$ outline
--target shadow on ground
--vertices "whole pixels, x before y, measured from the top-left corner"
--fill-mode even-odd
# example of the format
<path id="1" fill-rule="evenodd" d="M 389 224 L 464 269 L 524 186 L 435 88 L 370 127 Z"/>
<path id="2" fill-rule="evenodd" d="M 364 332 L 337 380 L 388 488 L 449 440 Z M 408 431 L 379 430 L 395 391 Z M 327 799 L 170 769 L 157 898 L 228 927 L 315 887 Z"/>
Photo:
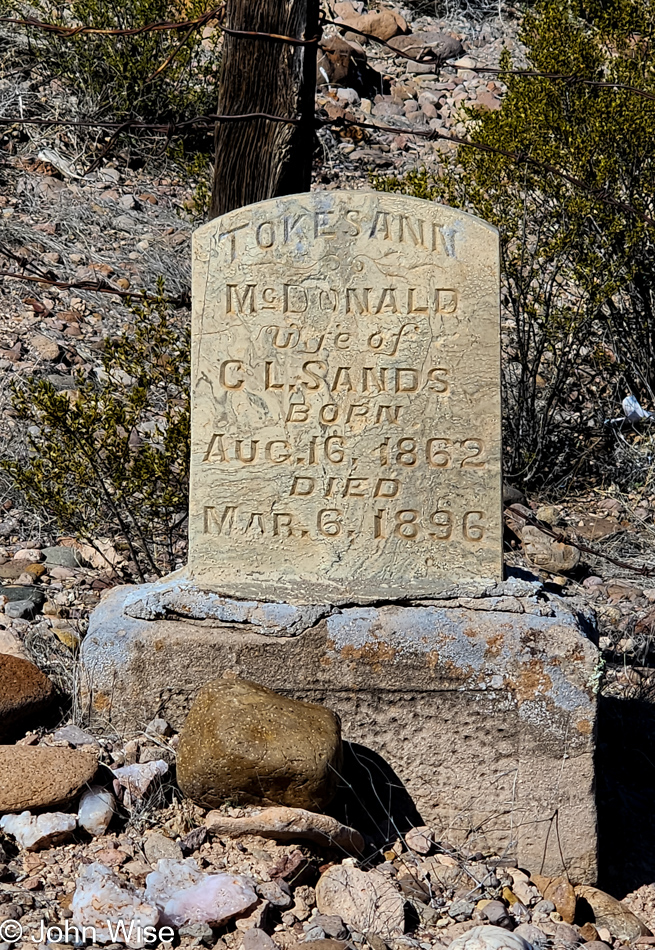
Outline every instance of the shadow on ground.
<path id="1" fill-rule="evenodd" d="M 655 883 L 655 688 L 632 696 L 599 696 L 596 765 L 599 847 L 599 887 L 620 899 L 641 885 Z M 367 747 L 353 743 L 345 743 L 343 769 L 336 796 L 329 810 L 330 814 L 361 832 L 365 836 L 369 855 L 393 841 L 410 828 L 424 823 L 411 797 L 398 776 L 382 757 Z"/>
<path id="2" fill-rule="evenodd" d="M 600 696 L 598 711 L 598 735 L 596 761 L 598 819 L 599 825 L 599 886 L 619 898 L 642 885 L 655 882 L 655 695 L 643 694 L 635 697 Z"/>
<path id="3" fill-rule="evenodd" d="M 344 823 L 356 828 L 364 835 L 370 853 L 397 839 L 401 835 L 411 828 L 424 823 L 411 797 L 400 779 L 388 763 L 378 754 L 366 747 L 355 743 L 344 742 L 344 762 L 336 796 L 329 809 L 330 813 Z"/>

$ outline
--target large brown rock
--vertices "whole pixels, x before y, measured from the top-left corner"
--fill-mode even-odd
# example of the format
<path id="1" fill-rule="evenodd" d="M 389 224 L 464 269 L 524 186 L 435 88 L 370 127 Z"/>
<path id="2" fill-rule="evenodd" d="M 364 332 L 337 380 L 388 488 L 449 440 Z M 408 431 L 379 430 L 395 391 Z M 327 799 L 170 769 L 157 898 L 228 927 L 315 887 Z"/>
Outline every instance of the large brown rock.
<path id="1" fill-rule="evenodd" d="M 527 525 L 522 529 L 521 536 L 524 552 L 529 563 L 540 569 L 553 573 L 558 573 L 571 571 L 579 564 L 581 555 L 579 549 L 567 544 L 555 540 L 547 535 L 536 526 Z"/>
<path id="2" fill-rule="evenodd" d="M 389 42 L 389 46 L 414 60 L 419 61 L 442 63 L 450 59 L 455 59 L 462 55 L 464 51 L 461 41 L 454 37 L 434 30 L 430 30 L 406 35 L 394 36 Z"/>
<path id="3" fill-rule="evenodd" d="M 326 38 L 321 44 L 317 58 L 317 84 L 331 83 L 358 84 L 357 76 L 366 62 L 366 55 L 361 49 L 347 41 L 337 34 Z"/>
<path id="4" fill-rule="evenodd" d="M 407 31 L 407 21 L 399 14 L 390 10 L 374 11 L 363 14 L 358 14 L 350 2 L 341 2 L 334 5 L 334 11 L 343 25 L 385 41 L 399 33 Z"/>
<path id="5" fill-rule="evenodd" d="M 579 885 L 575 889 L 582 916 L 587 912 L 586 904 L 591 909 L 595 926 L 607 928 L 613 939 L 622 941 L 632 941 L 641 936 L 651 936 L 651 932 L 642 920 L 617 899 L 603 891 L 591 886 Z"/>
<path id="6" fill-rule="evenodd" d="M 0 814 L 58 807 L 70 803 L 94 777 L 98 767 L 97 757 L 94 753 L 62 748 L 16 746 L 0 746 Z"/>
<path id="7" fill-rule="evenodd" d="M 545 900 L 553 901 L 556 909 L 566 924 L 573 924 L 575 918 L 576 904 L 576 895 L 574 887 L 564 875 L 556 878 L 550 878 L 539 875 L 531 875 L 531 881 L 539 890 Z"/>
<path id="8" fill-rule="evenodd" d="M 54 686 L 47 676 L 35 665 L 26 659 L 6 654 L 0 654 L 0 735 L 5 735 L 21 723 L 26 723 L 43 712 L 53 703 L 55 696 Z"/>
<path id="9" fill-rule="evenodd" d="M 339 716 L 324 707 L 288 698 L 263 686 L 231 676 L 213 681 L 201 689 L 184 724 L 180 737 L 177 759 L 177 778 L 183 792 L 199 804 L 215 807 L 226 801 L 289 805 L 320 812 L 332 799 L 342 764 L 341 730 Z"/>

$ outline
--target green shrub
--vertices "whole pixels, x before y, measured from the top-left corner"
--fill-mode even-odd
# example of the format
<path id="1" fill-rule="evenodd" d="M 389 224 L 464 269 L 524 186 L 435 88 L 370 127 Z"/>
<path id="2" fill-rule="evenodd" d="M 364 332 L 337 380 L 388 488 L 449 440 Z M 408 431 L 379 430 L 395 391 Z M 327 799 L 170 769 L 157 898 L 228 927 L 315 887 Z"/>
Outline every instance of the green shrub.
<path id="1" fill-rule="evenodd" d="M 655 103 L 621 86 L 655 92 L 655 52 L 649 39 L 655 25 L 655 6 L 642 0 L 541 0 L 524 16 L 521 31 L 531 69 L 544 73 L 587 78 L 600 86 L 563 79 L 502 74 L 508 90 L 498 111 L 468 110 L 469 139 L 492 148 L 487 152 L 463 145 L 438 178 L 418 171 L 402 179 L 377 180 L 377 187 L 440 200 L 478 214 L 500 228 L 503 278 L 505 436 L 507 473 L 529 486 L 568 482 L 578 473 L 605 475 L 614 445 L 603 420 L 620 412 L 620 400 L 631 391 L 651 409 L 655 401 L 654 226 L 643 217 L 655 217 L 652 197 L 655 190 Z M 512 67 L 509 55 L 503 55 L 503 69 Z"/>
<path id="2" fill-rule="evenodd" d="M 28 458 L 0 461 L 30 505 L 47 512 L 63 530 L 91 543 L 100 535 L 122 536 L 129 552 L 132 572 L 142 581 L 146 574 L 160 574 L 173 568 L 184 539 L 188 502 L 190 420 L 189 397 L 190 345 L 189 331 L 174 328 L 161 285 L 158 299 L 130 305 L 136 319 L 134 333 L 106 342 L 99 379 L 77 377 L 77 392 L 72 396 L 57 391 L 47 380 L 35 380 L 14 386 L 13 406 L 17 416 L 31 428 Z"/>
<path id="3" fill-rule="evenodd" d="M 169 65 L 158 76 L 152 77 L 174 52 L 189 31 L 185 29 L 142 33 L 134 36 L 110 36 L 95 34 L 82 34 L 68 38 L 33 30 L 32 49 L 47 79 L 56 79 L 75 90 L 84 111 L 89 111 L 96 117 L 179 120 L 215 111 L 217 94 L 216 80 L 219 63 L 215 48 L 216 40 L 209 42 L 209 50 L 203 46 L 201 29 L 191 32 Z M 177 22 L 195 18 L 210 8 L 208 0 L 73 0 L 65 8 L 49 0 L 37 0 L 37 9 L 42 19 L 67 25 L 129 29 L 157 22 Z"/>

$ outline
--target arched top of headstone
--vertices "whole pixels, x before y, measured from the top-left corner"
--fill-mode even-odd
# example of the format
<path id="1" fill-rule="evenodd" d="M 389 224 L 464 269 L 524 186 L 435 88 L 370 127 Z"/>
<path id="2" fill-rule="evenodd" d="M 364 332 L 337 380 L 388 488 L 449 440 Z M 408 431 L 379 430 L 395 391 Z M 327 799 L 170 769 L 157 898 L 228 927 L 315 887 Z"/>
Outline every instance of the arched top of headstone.
<path id="1" fill-rule="evenodd" d="M 407 251 L 416 255 L 465 254 L 475 240 L 484 240 L 485 232 L 495 244 L 498 232 L 494 226 L 472 214 L 434 202 L 393 193 L 352 191 L 314 191 L 259 202 L 230 212 L 205 224 L 193 233 L 197 248 L 210 241 L 214 252 L 233 260 L 250 251 L 268 251 L 271 260 L 290 254 L 311 257 L 332 246 L 341 249 L 345 247 L 379 247 L 385 251 L 395 246 L 400 254 Z"/>
<path id="2" fill-rule="evenodd" d="M 502 576 L 498 233 L 490 224 L 456 209 L 396 194 L 336 191 L 291 195 L 238 209 L 199 228 L 194 235 L 190 569 L 195 580 L 236 596 L 296 602 L 361 602 L 434 596 L 461 583 L 486 585 Z"/>

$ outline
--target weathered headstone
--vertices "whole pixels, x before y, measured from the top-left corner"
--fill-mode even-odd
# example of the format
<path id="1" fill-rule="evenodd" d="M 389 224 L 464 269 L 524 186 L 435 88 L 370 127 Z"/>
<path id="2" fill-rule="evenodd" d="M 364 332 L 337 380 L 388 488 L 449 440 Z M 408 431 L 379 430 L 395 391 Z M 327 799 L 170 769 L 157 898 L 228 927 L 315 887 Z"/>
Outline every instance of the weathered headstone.
<path id="1" fill-rule="evenodd" d="M 197 691 L 225 671 L 300 699 L 323 703 L 342 716 L 344 738 L 365 747 L 358 790 L 378 768 L 368 768 L 377 754 L 396 772 L 377 800 L 385 802 L 405 787 L 422 817 L 441 839 L 513 856 L 521 866 L 590 883 L 596 876 L 596 821 L 593 766 L 598 654 L 578 614 L 530 575 L 502 578 L 498 235 L 492 227 L 459 211 L 403 196 L 347 192 L 296 195 L 243 208 L 200 228 L 195 237 L 189 566 L 159 583 L 111 590 L 95 611 L 81 649 L 83 695 L 92 716 L 127 734 L 159 714 L 179 729 Z"/>
<path id="2" fill-rule="evenodd" d="M 194 235 L 192 454 L 189 569 L 196 581 L 235 596 L 338 603 L 429 596 L 463 582 L 501 580 L 502 570 L 498 234 L 483 221 L 454 209 L 403 196 L 352 192 L 322 192 L 263 202 L 233 212 L 200 228 Z"/>

